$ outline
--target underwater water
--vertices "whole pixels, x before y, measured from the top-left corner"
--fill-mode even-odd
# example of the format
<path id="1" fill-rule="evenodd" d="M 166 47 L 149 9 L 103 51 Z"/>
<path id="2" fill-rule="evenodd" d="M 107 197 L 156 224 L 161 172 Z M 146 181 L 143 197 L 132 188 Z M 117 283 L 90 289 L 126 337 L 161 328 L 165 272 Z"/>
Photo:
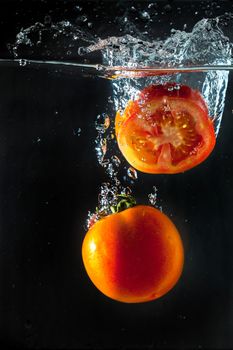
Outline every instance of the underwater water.
<path id="1" fill-rule="evenodd" d="M 212 4 L 213 10 L 198 2 L 192 12 L 188 12 L 188 5 L 182 4 L 157 6 L 153 3 L 125 6 L 122 14 L 120 5 L 116 27 L 123 30 L 118 34 L 110 28 L 98 30 L 106 20 L 105 6 L 71 2 L 68 14 L 60 9 L 58 18 L 46 9 L 46 16 L 30 19 L 16 31 L 14 39 L 6 41 L 9 57 L 4 57 L 0 65 L 1 77 L 0 160 L 2 172 L 0 176 L 2 205 L 1 216 L 1 254 L 2 302 L 1 337 L 2 343 L 32 347 L 99 348 L 212 348 L 230 348 L 233 340 L 231 333 L 233 318 L 231 310 L 232 276 L 231 200 L 232 196 L 232 101 L 231 97 L 232 37 L 230 37 L 233 19 L 229 11 Z M 150 204 L 160 209 L 172 219 L 180 231 L 185 246 L 185 263 L 183 275 L 177 286 L 163 298 L 147 304 L 125 305 L 106 298 L 92 285 L 85 273 L 80 254 L 81 244 L 87 228 L 87 224 L 96 208 L 107 213 L 119 192 L 134 195 L 139 203 Z M 214 122 L 217 143 L 213 152 L 204 163 L 187 172 L 174 175 L 151 175 L 141 173 L 128 164 L 117 147 L 114 127 L 115 111 L 124 109 L 128 100 L 136 97 L 145 86 L 166 82 L 188 85 L 202 93 Z M 182 14 L 181 25 L 170 24 L 168 19 L 173 10 Z M 159 20 L 170 25 L 163 25 L 153 37 L 153 24 Z M 160 69 L 179 71 L 166 74 L 158 73 Z M 67 19 L 74 12 L 76 20 Z M 150 69 L 150 74 L 144 75 L 146 69 Z"/>

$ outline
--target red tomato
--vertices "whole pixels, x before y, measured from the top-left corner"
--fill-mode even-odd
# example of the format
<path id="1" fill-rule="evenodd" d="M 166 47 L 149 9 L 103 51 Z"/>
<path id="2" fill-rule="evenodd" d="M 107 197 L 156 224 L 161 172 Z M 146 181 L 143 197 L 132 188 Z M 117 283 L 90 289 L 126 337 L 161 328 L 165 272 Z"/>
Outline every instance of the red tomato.
<path id="1" fill-rule="evenodd" d="M 82 249 L 82 254 L 84 265 L 89 276 L 96 287 L 103 293 L 111 298 L 122 302 L 131 303 L 136 303 L 150 301 L 158 298 L 167 293 L 177 282 L 182 272 L 184 256 L 183 249 L 183 245 L 179 234 L 176 228 L 169 218 L 158 210 L 150 206 L 138 205 L 120 212 L 106 216 L 95 223 L 89 230 L 84 239 Z"/>
<path id="2" fill-rule="evenodd" d="M 144 89 L 137 100 L 129 102 L 122 116 L 118 111 L 117 113 L 115 123 L 116 134 L 119 147 L 126 160 L 136 169 L 146 173 L 176 173 L 183 172 L 194 167 L 204 161 L 209 155 L 213 149 L 216 141 L 213 123 L 208 114 L 208 110 L 205 102 L 199 92 L 183 85 L 178 86 L 172 82 L 164 85 L 152 85 Z"/>

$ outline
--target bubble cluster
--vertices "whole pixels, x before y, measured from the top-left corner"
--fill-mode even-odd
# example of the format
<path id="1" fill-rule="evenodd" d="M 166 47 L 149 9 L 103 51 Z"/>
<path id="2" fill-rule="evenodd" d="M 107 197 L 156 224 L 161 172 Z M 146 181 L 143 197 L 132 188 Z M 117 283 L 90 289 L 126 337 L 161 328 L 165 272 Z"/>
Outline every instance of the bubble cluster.
<path id="1" fill-rule="evenodd" d="M 155 206 L 157 201 L 158 189 L 157 190 L 156 186 L 153 186 L 152 192 L 148 195 L 149 203 L 153 206 Z"/>

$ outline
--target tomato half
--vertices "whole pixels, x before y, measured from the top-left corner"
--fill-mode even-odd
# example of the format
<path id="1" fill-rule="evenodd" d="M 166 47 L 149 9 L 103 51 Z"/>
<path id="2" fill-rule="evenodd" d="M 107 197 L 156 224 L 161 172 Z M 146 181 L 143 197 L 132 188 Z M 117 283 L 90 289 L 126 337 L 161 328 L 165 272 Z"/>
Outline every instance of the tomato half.
<path id="1" fill-rule="evenodd" d="M 199 92 L 190 88 L 190 87 L 173 83 L 168 83 L 164 85 L 152 85 L 144 89 L 140 94 L 138 99 L 134 101 L 129 101 L 122 116 L 118 111 L 116 115 L 115 126 L 116 134 L 119 147 L 126 160 L 136 169 L 146 173 L 176 173 L 183 172 L 194 167 L 202 162 L 209 156 L 215 145 L 216 140 L 213 123 L 208 114 L 208 109 L 204 100 Z"/>
<path id="2" fill-rule="evenodd" d="M 168 217 L 158 210 L 149 206 L 139 205 L 114 214 L 108 215 L 95 223 L 89 230 L 84 239 L 82 247 L 82 254 L 84 265 L 89 276 L 96 287 L 103 293 L 111 298 L 122 302 L 131 303 L 136 303 L 150 301 L 159 298 L 170 290 L 177 282 L 182 272 L 184 258 L 183 245 L 179 233 L 174 225 Z"/>

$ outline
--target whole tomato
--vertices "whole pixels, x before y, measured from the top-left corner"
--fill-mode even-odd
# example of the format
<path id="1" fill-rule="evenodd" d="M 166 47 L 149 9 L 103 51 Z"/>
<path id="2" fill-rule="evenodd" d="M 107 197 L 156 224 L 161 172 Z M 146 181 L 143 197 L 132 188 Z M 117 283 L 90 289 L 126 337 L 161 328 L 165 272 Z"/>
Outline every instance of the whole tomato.
<path id="1" fill-rule="evenodd" d="M 150 206 L 142 205 L 137 205 L 133 207 L 107 216 L 94 223 L 85 236 L 82 247 L 82 255 L 85 268 L 91 280 L 100 291 L 107 296 L 118 301 L 129 303 L 135 303 L 151 301 L 160 297 L 167 293 L 177 282 L 182 272 L 184 257 L 183 246 L 180 235 L 176 228 L 169 218 L 160 211 Z"/>

